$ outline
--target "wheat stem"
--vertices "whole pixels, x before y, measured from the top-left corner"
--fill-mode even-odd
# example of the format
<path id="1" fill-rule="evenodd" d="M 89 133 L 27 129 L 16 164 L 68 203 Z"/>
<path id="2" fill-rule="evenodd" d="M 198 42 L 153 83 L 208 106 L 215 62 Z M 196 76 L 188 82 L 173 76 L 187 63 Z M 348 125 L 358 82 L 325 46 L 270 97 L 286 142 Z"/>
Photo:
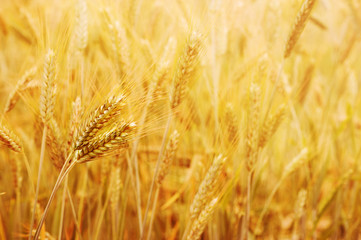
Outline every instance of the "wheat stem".
<path id="1" fill-rule="evenodd" d="M 30 227 L 29 240 L 31 239 L 31 233 L 33 229 L 34 221 L 34 217 L 36 209 L 37 202 L 40 185 L 41 179 L 41 172 L 44 158 L 45 150 L 45 143 L 47 132 L 47 127 L 44 127 L 42 135 L 41 151 L 40 156 L 38 171 L 38 175 L 35 193 L 33 208 L 32 217 L 31 216 Z"/>
<path id="2" fill-rule="evenodd" d="M 66 177 L 65 180 L 63 188 L 63 193 L 61 203 L 61 211 L 60 215 L 59 226 L 58 239 L 62 239 L 63 222 L 64 220 L 65 203 L 66 199 L 66 190 L 68 182 L 68 177 Z"/>
<path id="3" fill-rule="evenodd" d="M 147 235 L 147 240 L 150 240 L 152 231 L 152 227 L 155 215 L 156 208 L 158 200 L 159 195 L 160 187 L 161 186 L 157 185 L 155 193 L 155 195 L 152 207 L 150 222 Z"/>
<path id="4" fill-rule="evenodd" d="M 146 209 L 143 221 L 142 230 L 141 229 L 140 239 L 142 239 L 143 238 L 144 230 L 150 205 L 152 197 L 152 192 L 153 194 L 154 187 L 156 180 L 160 167 L 161 160 L 163 155 L 163 151 L 164 151 L 166 140 L 169 130 L 172 119 L 173 114 L 170 114 L 168 118 L 168 119 L 165 130 L 163 136 L 160 150 L 158 156 L 155 169 L 153 176 L 151 185 L 148 198 L 147 203 Z"/>
<path id="5" fill-rule="evenodd" d="M 64 179 L 64 178 L 75 165 L 76 163 L 76 161 L 67 162 L 72 158 L 73 152 L 71 152 L 65 162 L 60 172 L 56 182 L 54 186 L 51 194 L 48 201 L 43 213 L 43 214 L 37 228 L 35 233 L 34 240 L 37 240 L 40 234 L 41 229 L 47 215 L 50 205 L 52 202 L 55 196 L 56 191 L 57 191 L 60 186 L 60 185 Z"/>
<path id="6" fill-rule="evenodd" d="M 77 217 L 76 212 L 73 201 L 71 195 L 70 191 L 68 186 L 67 185 L 66 190 L 68 197 L 71 208 L 72 213 L 74 220 L 76 228 L 77 231 L 79 235 L 78 235 L 80 239 L 81 240 L 83 239 L 81 235 L 81 232 L 79 224 Z"/>

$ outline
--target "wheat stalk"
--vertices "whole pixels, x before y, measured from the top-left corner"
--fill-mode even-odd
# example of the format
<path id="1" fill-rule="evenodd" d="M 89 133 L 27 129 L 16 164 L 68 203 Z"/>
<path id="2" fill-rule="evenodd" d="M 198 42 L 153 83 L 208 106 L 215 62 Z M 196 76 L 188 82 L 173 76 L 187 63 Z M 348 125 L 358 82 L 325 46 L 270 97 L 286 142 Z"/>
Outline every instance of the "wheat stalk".
<path id="1" fill-rule="evenodd" d="M 158 200 L 160 187 L 165 177 L 168 172 L 169 167 L 174 158 L 175 158 L 176 152 L 178 148 L 179 134 L 177 130 L 175 130 L 171 135 L 164 154 L 160 167 L 156 182 L 157 182 L 156 192 L 155 195 L 152 208 L 152 212 L 150 220 L 150 222 L 148 230 L 148 237 L 147 239 L 149 240 L 151 236 L 151 232 L 155 215 L 155 212 Z"/>

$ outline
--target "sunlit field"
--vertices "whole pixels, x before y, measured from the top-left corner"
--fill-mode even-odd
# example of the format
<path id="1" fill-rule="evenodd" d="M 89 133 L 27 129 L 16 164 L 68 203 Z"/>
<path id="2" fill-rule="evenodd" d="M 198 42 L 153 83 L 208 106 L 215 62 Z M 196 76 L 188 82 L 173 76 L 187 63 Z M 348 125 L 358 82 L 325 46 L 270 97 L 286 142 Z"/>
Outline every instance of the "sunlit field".
<path id="1" fill-rule="evenodd" d="M 117 239 L 181 239 L 243 240 L 264 239 L 361 239 L 361 4 L 360 0 L 196 0 L 0 0 L 0 239 L 74 239 L 78 240 Z"/>

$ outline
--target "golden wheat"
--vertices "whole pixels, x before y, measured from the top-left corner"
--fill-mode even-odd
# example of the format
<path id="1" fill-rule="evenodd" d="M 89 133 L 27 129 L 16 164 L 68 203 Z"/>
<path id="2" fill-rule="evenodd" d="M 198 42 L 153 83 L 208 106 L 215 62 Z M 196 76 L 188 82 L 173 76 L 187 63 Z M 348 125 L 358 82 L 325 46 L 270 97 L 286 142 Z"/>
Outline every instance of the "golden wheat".
<path id="1" fill-rule="evenodd" d="M 317 0 L 305 0 L 302 5 L 297 15 L 291 30 L 285 46 L 284 53 L 283 55 L 285 59 L 289 57 L 295 45 L 303 31 L 316 1 Z"/>

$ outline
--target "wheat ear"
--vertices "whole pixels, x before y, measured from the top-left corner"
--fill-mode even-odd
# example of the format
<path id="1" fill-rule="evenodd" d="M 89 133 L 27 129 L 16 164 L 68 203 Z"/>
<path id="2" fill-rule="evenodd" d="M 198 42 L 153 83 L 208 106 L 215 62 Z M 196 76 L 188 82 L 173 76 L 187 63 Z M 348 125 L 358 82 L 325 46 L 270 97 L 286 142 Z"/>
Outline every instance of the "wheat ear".
<path id="1" fill-rule="evenodd" d="M 41 178 L 41 172 L 44 158 L 45 150 L 45 145 L 48 127 L 53 116 L 54 107 L 55 103 L 55 76 L 56 74 L 55 55 L 53 50 L 49 49 L 47 54 L 45 58 L 44 66 L 43 81 L 42 89 L 40 99 L 40 116 L 44 125 L 42 137 L 40 157 L 39 164 L 38 175 L 36 189 L 34 200 L 34 208 L 33 213 L 31 219 L 30 229 L 32 233 L 33 228 L 34 220 L 34 214 L 37 202 Z M 31 239 L 31 235 L 29 233 L 29 240 Z"/>
<path id="2" fill-rule="evenodd" d="M 206 204 L 214 194 L 217 181 L 220 174 L 223 166 L 226 160 L 222 155 L 218 155 L 214 160 L 213 163 L 207 173 L 198 189 L 197 193 L 194 198 L 190 208 L 190 214 L 191 220 L 195 220 L 199 215 L 202 210 Z"/>
<path id="3" fill-rule="evenodd" d="M 295 20 L 286 43 L 284 51 L 284 59 L 288 58 L 290 55 L 297 41 L 302 33 L 304 29 L 308 19 L 316 1 L 317 0 L 305 0 L 302 5 L 301 8 L 298 13 Z"/>
<path id="4" fill-rule="evenodd" d="M 185 47 L 184 51 L 180 57 L 178 63 L 176 73 L 173 80 L 173 86 L 171 96 L 171 108 L 174 109 L 181 103 L 184 97 L 187 85 L 192 76 L 195 71 L 195 68 L 197 64 L 199 55 L 201 48 L 201 37 L 197 32 L 193 32 L 190 36 Z"/>
<path id="5" fill-rule="evenodd" d="M 266 144 L 272 136 L 276 131 L 283 119 L 285 106 L 283 105 L 281 105 L 276 111 L 274 114 L 269 117 L 270 118 L 266 120 L 261 129 L 259 136 L 259 140 L 258 145 L 259 149 L 262 149 Z"/>
<path id="6" fill-rule="evenodd" d="M 300 84 L 298 96 L 298 102 L 301 104 L 303 104 L 304 101 L 310 88 L 311 82 L 313 76 L 314 70 L 314 65 L 312 64 L 309 65 L 311 66 L 308 66 L 304 75 L 302 83 Z"/>
<path id="7" fill-rule="evenodd" d="M 120 123 L 119 125 L 115 125 L 110 131 L 95 137 L 96 138 L 91 140 L 87 145 L 82 147 L 80 150 L 72 149 L 72 152 L 68 156 L 60 172 L 57 180 L 50 196 L 42 217 L 38 225 L 34 239 L 38 239 L 40 232 L 42 226 L 44 222 L 48 212 L 50 205 L 54 198 L 56 192 L 60 186 L 64 179 L 70 171 L 77 163 L 81 163 L 86 162 L 96 157 L 100 157 L 106 155 L 112 151 L 128 145 L 127 143 L 132 133 L 135 129 L 135 123 Z"/>
<path id="8" fill-rule="evenodd" d="M 186 239 L 189 240 L 198 240 L 203 232 L 205 227 L 209 220 L 215 210 L 216 206 L 218 202 L 218 198 L 215 198 L 206 205 L 204 207 L 197 218 L 192 225 L 192 227 Z"/>
<path id="9" fill-rule="evenodd" d="M 108 25 L 111 35 L 113 55 L 117 66 L 119 77 L 123 77 L 126 76 L 128 71 L 129 71 L 130 59 L 129 49 L 127 36 L 125 31 L 123 27 L 121 25 L 119 21 L 115 21 L 115 22 Z"/>
<path id="10" fill-rule="evenodd" d="M 128 142 L 130 138 L 135 131 L 136 124 L 132 122 L 131 123 L 123 122 L 124 123 L 117 124 L 109 131 L 105 133 L 91 139 L 88 144 L 83 146 L 75 151 L 75 154 L 73 160 L 79 163 L 83 163 L 89 161 L 94 158 L 103 156 L 110 153 L 115 150 L 119 149 L 119 148 L 128 146 Z"/>
<path id="11" fill-rule="evenodd" d="M 261 101 L 260 96 L 261 91 L 259 86 L 255 83 L 251 83 L 250 90 L 250 98 L 249 113 L 247 130 L 246 143 L 246 149 L 247 167 L 249 171 L 252 171 L 256 162 L 258 154 L 258 150 L 259 126 L 260 105 Z"/>
<path id="12" fill-rule="evenodd" d="M 81 149 L 83 146 L 87 145 L 92 138 L 99 132 L 99 130 L 107 126 L 108 126 L 116 120 L 116 116 L 120 114 L 120 111 L 124 105 L 124 98 L 126 98 L 122 95 L 118 97 L 113 97 L 109 98 L 106 102 L 96 109 L 91 116 L 87 118 L 87 119 L 83 125 L 78 131 L 76 137 L 74 149 L 77 150 Z"/>
<path id="13" fill-rule="evenodd" d="M 303 215 L 304 214 L 304 210 L 307 198 L 307 192 L 305 189 L 301 189 L 298 194 L 297 200 L 295 206 L 295 213 L 293 231 L 293 239 L 299 239 L 297 232 L 298 229 L 299 221 Z"/>
<path id="14" fill-rule="evenodd" d="M 5 125 L 0 124 L 0 144 L 4 145 L 10 149 L 15 152 L 21 153 L 23 150 L 23 148 L 19 138 L 9 129 L 4 126 Z"/>
<path id="15" fill-rule="evenodd" d="M 76 7 L 76 15 L 75 36 L 75 41 L 76 49 L 80 52 L 84 50 L 87 46 L 88 42 L 88 22 L 87 9 L 87 5 L 85 0 L 79 0 Z"/>
<path id="16" fill-rule="evenodd" d="M 233 144 L 237 144 L 239 140 L 239 130 L 237 122 L 237 118 L 234 112 L 233 106 L 231 103 L 227 103 L 226 108 L 225 119 L 227 130 L 227 137 L 229 142 Z"/>
<path id="17" fill-rule="evenodd" d="M 159 173 L 157 179 L 158 186 L 159 185 L 161 185 L 163 180 L 168 172 L 169 167 L 174 158 L 175 158 L 176 152 L 178 148 L 179 134 L 177 130 L 173 130 L 175 131 L 171 134 L 170 139 L 167 146 L 165 151 L 164 156 L 161 163 Z"/>
<path id="18" fill-rule="evenodd" d="M 190 79 L 195 68 L 200 50 L 200 36 L 197 32 L 192 32 L 189 37 L 186 46 L 182 55 L 179 59 L 175 76 L 174 75 L 170 102 L 171 109 L 174 110 L 180 104 L 183 97 L 184 97 L 186 85 Z M 168 133 L 173 116 L 171 113 L 168 118 L 163 136 L 160 150 L 158 156 L 152 181 L 150 188 L 145 214 L 143 220 L 143 224 L 141 224 L 140 238 L 143 238 L 144 230 L 151 201 L 155 184 L 164 150 Z"/>
<path id="19" fill-rule="evenodd" d="M 72 109 L 73 107 L 70 123 L 70 127 L 67 142 L 67 151 L 69 151 L 72 146 L 72 142 L 73 142 L 75 137 L 77 134 L 77 126 L 81 125 L 80 124 L 80 120 L 82 115 L 82 109 L 81 98 L 79 97 L 77 97 L 73 104 Z"/>
<path id="20" fill-rule="evenodd" d="M 62 139 L 61 133 L 56 121 L 52 118 L 50 121 L 48 126 L 46 126 L 48 129 L 48 133 L 46 137 L 46 142 L 49 149 L 49 154 L 53 164 L 59 170 L 61 169 L 64 163 L 66 155 L 66 150 Z"/>
<path id="21" fill-rule="evenodd" d="M 50 49 L 47 54 L 45 59 L 44 68 L 43 79 L 43 83 L 41 91 L 40 104 L 40 115 L 42 120 L 45 125 L 49 124 L 50 120 L 53 116 L 54 109 L 55 103 L 55 97 L 54 93 L 55 83 L 55 77 L 56 73 L 55 68 L 55 55 L 54 51 Z"/>
<path id="22" fill-rule="evenodd" d="M 38 68 L 34 67 L 25 72 L 25 73 L 18 82 L 15 87 L 15 88 L 9 95 L 7 102 L 6 101 L 4 112 L 6 113 L 12 110 L 20 99 L 20 94 L 27 86 L 33 78 L 35 76 L 37 69 Z"/>

